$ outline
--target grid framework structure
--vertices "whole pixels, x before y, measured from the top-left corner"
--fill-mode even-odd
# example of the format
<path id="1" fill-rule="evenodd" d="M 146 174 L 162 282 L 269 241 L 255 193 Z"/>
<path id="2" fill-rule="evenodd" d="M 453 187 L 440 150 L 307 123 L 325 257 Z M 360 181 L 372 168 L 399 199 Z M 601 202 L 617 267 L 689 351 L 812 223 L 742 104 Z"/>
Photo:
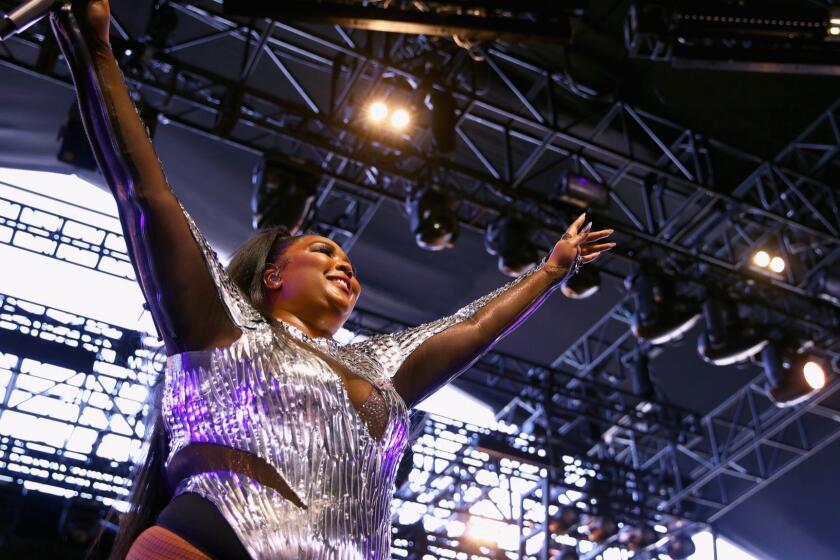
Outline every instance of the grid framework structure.
<path id="1" fill-rule="evenodd" d="M 487 45 L 480 70 L 461 50 L 407 35 L 387 39 L 334 26 L 329 28 L 260 21 L 254 27 L 222 15 L 216 2 L 171 3 L 183 20 L 169 45 L 126 67 L 127 80 L 171 123 L 260 153 L 283 152 L 312 159 L 325 177 L 319 200 L 319 229 L 350 247 L 383 201 L 401 203 L 428 163 L 462 200 L 459 216 L 464 226 L 483 230 L 506 206 L 536 218 L 542 247 L 551 247 L 571 210 L 555 203 L 551 173 L 566 168 L 610 187 L 611 208 L 594 212 L 596 219 L 614 224 L 623 251 L 602 265 L 602 273 L 622 277 L 642 262 L 656 262 L 686 285 L 686 294 L 696 296 L 704 284 L 731 281 L 736 296 L 762 323 L 792 324 L 830 353 L 837 352 L 837 303 L 819 293 L 817 279 L 835 265 L 840 251 L 840 222 L 836 194 L 820 175 L 839 149 L 836 103 L 775 159 L 768 162 L 622 102 L 608 103 L 583 120 L 562 111 L 576 86 L 562 73 L 542 66 L 508 45 Z M 598 417 L 600 441 L 590 441 L 586 456 L 612 460 L 655 474 L 676 488 L 671 496 L 658 501 L 664 511 L 688 501 L 697 516 L 711 521 L 833 439 L 839 414 L 825 403 L 836 389 L 833 383 L 821 396 L 792 411 L 774 408 L 757 378 L 699 421 L 681 424 L 664 438 L 646 438 L 638 433 L 639 416 L 657 416 L 649 425 L 661 427 L 669 421 L 663 404 L 635 400 L 618 416 Z M 576 405 L 596 381 L 615 393 L 630 360 L 642 350 L 626 329 L 632 309 L 624 299 L 548 368 L 529 367 L 531 383 L 522 389 L 507 412 L 527 411 L 530 428 L 542 423 L 548 433 L 566 437 L 587 432 L 591 418 L 586 413 L 564 422 L 561 408 Z M 448 159 L 433 153 L 429 129 L 419 126 L 407 137 L 379 135 L 361 122 L 358 102 L 374 93 L 420 103 L 410 84 L 424 83 L 421 61 L 443 55 L 448 73 L 430 86 L 451 93 L 458 104 L 456 153 Z M 189 61 L 189 50 L 218 41 L 252 48 L 249 71 L 231 75 Z M 34 33 L 0 56 L 3 64 L 67 82 L 61 67 L 37 65 L 46 47 Z M 758 247 L 783 255 L 788 264 L 783 275 L 763 276 L 750 270 L 749 259 Z M 259 61 L 284 79 L 286 96 L 268 89 L 255 71 Z M 475 84 L 483 80 L 494 93 L 492 103 Z M 568 394 L 548 403 L 545 388 Z M 139 43 L 116 25 L 128 47 Z M 315 86 L 329 79 L 329 91 Z"/>
<path id="2" fill-rule="evenodd" d="M 0 479 L 5 494 L 19 494 L 7 484 L 67 496 L 66 511 L 72 511 L 80 499 L 86 508 L 107 506 L 126 499 L 131 469 L 129 455 L 140 448 L 149 411 L 149 393 L 159 384 L 162 357 L 148 348 L 161 346 L 149 335 L 4 294 L 0 298 L 0 384 L 4 397 L 0 413 Z M 473 507 L 498 508 L 493 499 L 498 480 L 507 481 L 507 502 L 521 504 L 501 518 L 476 516 L 508 532 L 517 527 L 524 552 L 527 540 L 541 536 L 553 546 L 559 546 L 544 520 L 563 503 L 576 503 L 586 512 L 595 506 L 628 524 L 659 519 L 663 514 L 650 508 L 650 483 L 645 474 L 614 463 L 577 458 L 563 445 L 535 437 L 514 426 L 491 430 L 435 418 L 423 420 L 419 427 L 425 434 L 414 444 L 412 481 L 400 485 L 398 508 L 423 506 L 430 516 L 452 518 Z M 567 415 L 570 422 L 584 413 L 569 414 L 570 403 L 582 403 L 601 412 L 589 420 L 605 427 L 615 422 L 637 403 L 636 396 L 599 381 L 579 378 L 567 387 L 545 385 L 552 368 L 500 352 L 490 352 L 475 364 L 466 380 L 505 394 L 535 391 L 553 395 L 551 416 Z M 111 274 L 97 266 L 102 247 L 91 243 L 114 236 L 107 244 L 115 263 L 128 261 L 122 234 L 91 228 L 82 242 L 76 237 L 75 220 L 11 198 L 4 211 L 0 240 L 6 246 L 130 281 L 130 274 Z M 637 430 L 648 439 L 669 439 L 673 430 L 697 431 L 697 425 L 671 425 L 668 432 L 659 417 L 678 418 L 687 413 L 660 403 L 654 413 L 634 416 L 652 428 Z M 378 314 L 356 310 L 346 325 L 361 337 L 403 329 L 409 326 Z M 481 549 L 473 537 L 454 539 L 439 531 L 432 544 L 434 550 Z M 472 475 L 462 480 L 456 506 L 446 477 L 459 470 Z M 441 492 L 413 499 L 420 477 Z M 438 449 L 437 441 L 462 441 L 457 449 Z M 27 503 L 17 495 L 13 500 L 15 510 Z M 408 530 L 397 521 L 395 538 Z M 575 375 L 562 375 L 563 380 L 572 381 Z M 71 255 L 63 246 L 76 247 Z"/>

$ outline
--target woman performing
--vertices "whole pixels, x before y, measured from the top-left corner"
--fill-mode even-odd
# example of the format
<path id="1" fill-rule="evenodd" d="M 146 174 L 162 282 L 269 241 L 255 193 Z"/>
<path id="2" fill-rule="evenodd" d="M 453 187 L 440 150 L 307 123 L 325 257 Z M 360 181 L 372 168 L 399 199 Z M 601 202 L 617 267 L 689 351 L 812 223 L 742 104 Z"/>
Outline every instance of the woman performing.
<path id="1" fill-rule="evenodd" d="M 109 3 L 104 0 L 77 1 L 51 15 L 51 22 L 72 72 L 87 132 L 103 173 L 115 197 L 135 271 L 168 354 L 161 410 L 146 463 L 134 481 L 130 510 L 123 520 L 112 557 L 132 559 L 390 559 L 391 508 L 396 470 L 407 443 L 408 410 L 456 377 L 519 325 L 581 264 L 589 263 L 615 244 L 602 242 L 612 230 L 590 231 L 581 215 L 538 267 L 445 318 L 407 330 L 341 346 L 331 338 L 350 316 L 362 288 L 343 249 L 330 239 L 314 235 L 291 235 L 281 227 L 260 231 L 237 251 L 226 271 L 169 188 L 144 126 L 135 110 L 109 45 Z"/>

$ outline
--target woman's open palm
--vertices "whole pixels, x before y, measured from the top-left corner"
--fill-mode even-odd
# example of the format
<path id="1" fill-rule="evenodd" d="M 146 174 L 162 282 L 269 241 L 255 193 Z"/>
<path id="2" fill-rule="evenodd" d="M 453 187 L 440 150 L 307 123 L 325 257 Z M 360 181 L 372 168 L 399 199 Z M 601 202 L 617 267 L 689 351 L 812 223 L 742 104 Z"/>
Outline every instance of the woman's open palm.
<path id="1" fill-rule="evenodd" d="M 613 233 L 613 229 L 608 229 L 596 231 L 591 231 L 591 222 L 585 226 L 583 225 L 587 214 L 583 213 L 569 226 L 566 232 L 556 244 L 547 260 L 547 265 L 565 269 L 572 267 L 579 251 L 581 256 L 581 264 L 586 264 L 594 261 L 604 252 L 614 248 L 615 242 L 595 243 L 604 239 Z"/>

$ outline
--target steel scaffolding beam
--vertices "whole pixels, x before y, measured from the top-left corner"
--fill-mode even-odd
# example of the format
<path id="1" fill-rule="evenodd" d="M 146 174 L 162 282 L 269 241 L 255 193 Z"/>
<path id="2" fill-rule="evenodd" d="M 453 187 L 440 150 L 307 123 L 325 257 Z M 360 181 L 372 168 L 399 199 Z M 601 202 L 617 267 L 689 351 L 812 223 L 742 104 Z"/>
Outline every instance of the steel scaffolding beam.
<path id="1" fill-rule="evenodd" d="M 672 497 L 661 501 L 661 508 L 671 509 L 683 502 L 695 518 L 713 522 L 759 490 L 820 450 L 840 436 L 840 412 L 824 404 L 840 387 L 836 377 L 814 398 L 794 408 L 779 408 L 770 400 L 763 375 L 756 378 L 703 417 L 701 433 L 657 448 L 640 446 L 637 435 L 625 429 L 629 421 L 617 423 L 604 433 L 604 442 L 590 449 L 590 455 L 626 463 L 647 472 L 658 472 L 672 480 L 676 488 Z M 804 179 L 818 174 L 840 154 L 840 99 L 828 108 L 771 162 L 764 162 L 740 184 L 733 194 L 739 197 L 754 197 L 756 202 L 792 215 L 816 211 L 814 218 L 829 226 L 839 210 L 833 194 L 824 190 L 819 182 Z M 639 348 L 628 328 L 631 312 L 627 298 L 621 301 L 554 361 L 553 366 L 571 368 L 584 375 L 621 379 L 621 369 L 641 351 L 647 351 L 652 358 L 656 356 L 656 348 Z M 818 297 L 827 297 L 831 294 L 817 294 L 812 282 L 818 272 L 837 261 L 837 252 L 810 260 L 807 255 L 799 258 L 807 265 L 808 272 L 800 271 L 801 287 L 812 291 Z M 835 348 L 821 348 L 829 353 L 835 374 L 840 374 L 840 355 Z M 771 229 L 765 237 L 770 238 L 779 232 Z M 588 424 L 585 418 L 577 421 L 582 425 Z M 784 251 L 785 257 L 794 251 Z"/>
<path id="2" fill-rule="evenodd" d="M 628 262 L 663 260 L 667 270 L 698 286 L 709 279 L 731 283 L 737 296 L 761 302 L 760 308 L 771 315 L 766 319 L 780 323 L 801 316 L 800 327 L 824 339 L 834 339 L 837 319 L 834 307 L 803 288 L 799 263 L 792 262 L 786 277 L 763 277 L 758 283 L 748 264 L 753 250 L 765 242 L 765 232 L 774 227 L 778 238 L 797 244 L 808 238 L 819 267 L 822 255 L 834 254 L 839 241 L 830 222 L 803 215 L 796 221 L 770 207 L 752 204 L 731 195 L 722 194 L 716 186 L 728 174 L 761 164 L 761 160 L 624 104 L 613 104 L 585 133 L 552 105 L 551 112 L 535 101 L 546 97 L 546 85 L 562 78 L 504 51 L 488 50 L 503 88 L 530 99 L 526 117 L 513 106 L 491 105 L 463 86 L 450 88 L 462 106 L 457 125 L 465 153 L 458 161 L 425 157 L 429 134 L 420 129 L 415 139 L 378 136 L 359 122 L 360 114 L 345 103 L 350 91 L 358 97 L 383 88 L 382 75 L 387 72 L 407 80 L 422 81 L 422 76 L 376 57 L 354 43 L 352 47 L 285 24 L 273 26 L 263 48 L 273 63 L 285 64 L 282 75 L 308 103 L 285 99 L 160 52 L 149 62 L 127 65 L 128 78 L 148 97 L 157 97 L 164 120 L 254 151 L 305 153 L 319 162 L 330 185 L 323 196 L 331 197 L 336 185 L 345 196 L 332 204 L 339 225 L 353 200 L 402 202 L 424 168 L 440 168 L 463 202 L 459 211 L 462 221 L 481 230 L 508 206 L 532 217 L 541 227 L 537 241 L 544 249 L 551 246 L 565 225 L 569 211 L 552 199 L 553 186 L 545 173 L 559 166 L 570 166 L 612 187 L 612 208 L 595 215 L 617 228 L 621 250 L 601 267 L 619 276 L 628 273 Z M 347 79 L 330 98 L 341 98 L 340 111 L 315 101 L 288 67 L 294 62 L 337 82 Z M 236 41 L 264 36 L 205 9 L 173 3 L 181 12 Z M 486 167 L 488 143 L 506 146 L 502 170 Z M 475 71 L 455 55 L 453 79 L 468 80 Z M 3 58 L 3 62 L 19 69 L 35 70 L 25 55 Z M 527 87 L 517 86 L 502 63 L 514 66 Z M 827 192 L 819 182 L 787 169 L 792 177 Z M 345 228 L 344 240 L 355 238 L 353 228 Z M 336 77 L 333 59 L 354 61 L 338 66 Z M 290 40 L 310 41 L 309 51 Z M 342 229 L 337 225 L 328 234 L 335 237 Z M 524 97 L 515 94 L 512 105 L 519 104 Z M 359 213 L 369 220 L 374 210 Z M 222 120 L 229 121 L 221 131 L 217 125 Z"/>
<path id="3" fill-rule="evenodd" d="M 350 32 L 339 26 L 315 29 L 282 23 L 240 21 L 221 14 L 218 2 L 170 2 L 189 24 L 159 51 L 119 30 L 123 42 L 113 41 L 119 53 L 135 51 L 123 61 L 129 83 L 160 111 L 163 121 L 256 153 L 288 153 L 313 161 L 326 180 L 319 202 L 319 230 L 349 247 L 384 200 L 402 204 L 407 192 L 431 169 L 450 186 L 462 202 L 458 212 L 464 226 L 481 230 L 509 207 L 528 215 L 541 227 L 537 241 L 544 249 L 554 244 L 572 210 L 558 201 L 554 171 L 566 168 L 610 187 L 611 207 L 593 211 L 595 218 L 615 227 L 621 250 L 600 265 L 603 272 L 621 278 L 640 264 L 654 263 L 685 285 L 682 296 L 697 298 L 705 285 L 725 283 L 761 323 L 792 328 L 830 352 L 840 352 L 838 299 L 826 298 L 815 282 L 840 256 L 840 222 L 836 194 L 822 174 L 840 147 L 837 103 L 771 163 L 620 101 L 595 108 L 591 115 L 576 115 L 569 100 L 581 92 L 563 73 L 535 62 L 512 46 L 492 45 L 483 47 L 484 64 L 470 62 L 463 51 L 429 43 L 425 38 Z M 518 395 L 503 414 L 525 419 L 531 429 L 543 428 L 545 446 L 573 442 L 592 458 L 628 466 L 657 481 L 664 494 L 639 498 L 636 505 L 713 520 L 836 437 L 836 412 L 815 400 L 790 411 L 769 407 L 756 380 L 701 420 L 669 406 L 637 397 L 617 387 L 625 382 L 628 365 L 637 354 L 656 350 L 638 346 L 626 327 L 632 312 L 626 297 L 549 367 L 490 353 L 474 368 L 489 384 Z M 457 105 L 457 150 L 447 158 L 435 152 L 429 129 L 420 123 L 403 136 L 380 134 L 363 123 L 361 101 L 375 94 L 405 100 L 423 111 L 422 97 L 433 89 L 452 93 Z M 0 54 L 0 64 L 68 84 L 65 70 L 38 64 L 42 38 L 35 29 Z M 223 40 L 229 47 L 260 46 L 251 64 L 265 72 L 222 71 L 217 61 L 187 62 L 191 48 Z M 759 247 L 784 256 L 789 263 L 783 275 L 770 275 L 750 269 L 750 257 Z M 358 318 L 360 328 L 390 330 L 396 323 L 381 317 Z M 432 79 L 424 72 L 432 60 L 447 71 Z"/>

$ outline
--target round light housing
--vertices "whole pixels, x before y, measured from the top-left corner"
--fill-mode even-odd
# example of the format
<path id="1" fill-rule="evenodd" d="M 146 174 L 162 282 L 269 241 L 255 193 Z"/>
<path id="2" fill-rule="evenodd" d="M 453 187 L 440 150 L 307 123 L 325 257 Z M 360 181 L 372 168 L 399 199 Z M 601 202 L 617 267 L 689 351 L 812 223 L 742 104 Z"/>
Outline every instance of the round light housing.
<path id="1" fill-rule="evenodd" d="M 399 108 L 393 111 L 391 115 L 391 124 L 396 130 L 401 130 L 407 127 L 410 122 L 410 116 L 408 112 L 404 109 Z"/>
<path id="2" fill-rule="evenodd" d="M 769 266 L 771 271 L 775 273 L 780 273 L 784 271 L 785 267 L 785 261 L 781 257 L 775 256 L 770 261 Z"/>
<path id="3" fill-rule="evenodd" d="M 825 372 L 821 365 L 814 361 L 807 361 L 803 367 L 803 373 L 806 381 L 811 388 L 816 389 L 822 389 L 826 383 L 826 377 Z"/>
<path id="4" fill-rule="evenodd" d="M 771 262 L 770 255 L 766 251 L 760 250 L 754 254 L 753 259 L 754 264 L 760 267 L 764 268 L 768 266 Z"/>
<path id="5" fill-rule="evenodd" d="M 387 118 L 389 111 L 387 106 L 384 102 L 378 101 L 370 104 L 368 111 L 368 116 L 370 120 L 376 123 L 382 122 Z"/>

